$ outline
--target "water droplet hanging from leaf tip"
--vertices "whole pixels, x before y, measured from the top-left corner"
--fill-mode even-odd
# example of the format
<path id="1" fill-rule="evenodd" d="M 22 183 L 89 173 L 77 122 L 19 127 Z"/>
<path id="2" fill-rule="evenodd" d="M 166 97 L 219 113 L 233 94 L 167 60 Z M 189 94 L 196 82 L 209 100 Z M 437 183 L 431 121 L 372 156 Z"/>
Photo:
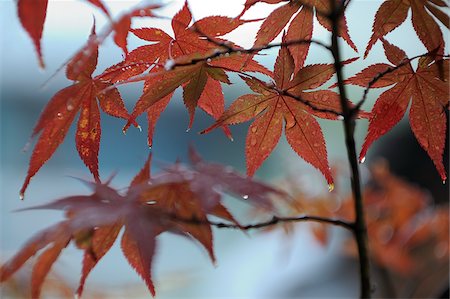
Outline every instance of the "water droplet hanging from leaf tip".
<path id="1" fill-rule="evenodd" d="M 331 192 L 334 190 L 334 184 L 332 183 L 328 185 L 328 191 Z"/>

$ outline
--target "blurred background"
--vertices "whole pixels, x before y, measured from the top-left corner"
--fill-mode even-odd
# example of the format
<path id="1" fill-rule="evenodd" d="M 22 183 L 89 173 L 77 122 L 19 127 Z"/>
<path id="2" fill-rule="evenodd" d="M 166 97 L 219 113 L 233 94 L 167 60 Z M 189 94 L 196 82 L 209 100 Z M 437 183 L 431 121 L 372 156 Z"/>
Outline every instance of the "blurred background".
<path id="1" fill-rule="evenodd" d="M 70 176 L 90 179 L 90 174 L 79 158 L 75 148 L 73 126 L 64 142 L 31 182 L 24 202 L 19 200 L 18 192 L 25 177 L 32 147 L 24 151 L 33 127 L 46 103 L 58 90 L 70 84 L 61 71 L 51 80 L 47 81 L 87 40 L 94 15 L 99 29 L 108 23 L 100 11 L 83 1 L 50 1 L 42 41 L 46 69 L 40 71 L 31 41 L 19 24 L 15 1 L 0 1 L 0 117 L 1 125 L 0 216 L 0 260 L 6 260 L 33 234 L 63 218 L 61 213 L 52 211 L 12 212 L 17 209 L 40 204 L 68 195 L 89 193 L 88 189 Z M 307 224 L 297 224 L 288 237 L 282 229 L 246 234 L 236 231 L 214 230 L 217 265 L 213 267 L 202 247 L 177 236 L 162 234 L 154 263 L 153 274 L 158 298 L 266 298 L 359 297 L 358 263 L 351 251 L 343 249 L 349 236 L 338 228 L 328 230 L 328 241 L 324 246 Z M 178 90 L 156 126 L 153 149 L 154 171 L 162 164 L 186 159 L 188 146 L 193 145 L 206 160 L 220 162 L 245 172 L 245 140 L 248 124 L 231 127 L 235 142 L 230 142 L 219 129 L 203 136 L 196 133 L 212 124 L 213 119 L 198 109 L 193 128 L 187 134 L 188 115 Z M 368 167 L 383 157 L 388 161 L 392 173 L 420 191 L 427 203 L 415 212 L 437 204 L 448 204 L 448 183 L 443 185 L 431 161 L 415 140 L 405 117 L 393 130 L 374 144 L 362 169 L 364 184 L 378 178 Z M 122 134 L 123 121 L 102 114 L 102 135 L 99 159 L 102 179 L 117 173 L 112 186 L 125 188 L 150 153 L 146 143 L 145 118 L 138 118 L 144 132 L 131 128 L 126 135 Z M 320 173 L 297 156 L 282 137 L 278 146 L 256 174 L 256 178 L 277 186 L 289 188 L 302 199 L 328 197 L 326 183 Z M 119 247 L 115 246 L 92 273 L 87 282 L 85 298 L 138 298 L 149 296 L 144 285 L 122 256 Z M 416 297 L 418 287 L 427 289 L 424 297 L 448 296 L 448 254 L 437 254 L 433 248 L 430 253 L 438 258 L 436 263 L 425 263 L 422 273 L 439 273 L 439 279 L 431 279 L 425 287 L 415 284 L 418 278 L 410 273 L 399 274 L 394 268 L 385 267 L 380 272 L 375 264 L 375 294 L 379 297 Z M 327 143 L 330 164 L 337 165 L 337 172 L 342 178 L 330 204 L 332 212 L 340 212 L 350 190 L 341 122 L 320 120 Z M 54 268 L 55 275 L 48 278 L 48 287 L 61 288 L 60 293 L 43 293 L 43 298 L 70 295 L 76 287 L 81 267 L 81 252 L 69 245 Z M 354 1 L 346 13 L 350 35 L 360 52 L 364 51 L 369 39 L 375 13 L 382 1 Z M 236 16 L 243 8 L 243 0 L 213 1 L 188 0 L 195 20 L 210 15 Z M 427 52 L 415 35 L 408 15 L 408 20 L 386 38 L 407 52 L 409 57 Z M 9 285 L 2 286 L 1 295 L 5 298 L 20 298 L 22 292 L 26 293 L 31 266 L 17 274 Z M 101 73 L 106 67 L 122 60 L 122 52 L 108 38 L 100 49 L 99 64 L 95 74 Z M 386 61 L 381 44 L 377 43 L 367 59 L 361 59 L 345 67 L 345 75 L 349 77 L 372 63 Z M 244 47 L 251 47 L 260 22 L 245 25 L 225 37 Z M 237 76 L 230 75 L 233 85 L 223 87 L 227 105 L 238 96 L 251 91 Z M 130 112 L 141 92 L 142 84 L 134 83 L 119 88 Z M 171 34 L 170 20 L 141 19 L 133 22 L 133 28 L 146 26 L 159 27 Z M 231 199 L 226 201 L 231 210 L 238 213 L 243 223 L 255 222 L 247 207 Z M 244 15 L 245 19 L 261 18 L 268 15 L 276 5 L 257 4 Z M 330 54 L 312 45 L 306 64 L 331 62 Z M 108 1 L 107 6 L 114 16 L 138 3 L 138 1 Z M 172 16 L 184 5 L 182 0 L 173 0 L 157 11 L 160 16 Z M 272 70 L 278 49 L 272 49 L 255 58 L 268 68 Z M 361 120 L 357 122 L 356 139 L 359 150 L 366 134 L 367 121 Z M 330 34 L 316 22 L 313 37 L 328 42 Z M 349 98 L 355 102 L 362 96 L 362 88 L 349 86 Z M 369 99 L 363 108 L 370 110 L 376 98 L 384 89 L 369 92 Z M 342 42 L 344 58 L 361 56 Z M 128 41 L 130 50 L 144 43 L 130 34 Z M 444 231 L 448 234 L 448 223 L 442 222 Z M 417 259 L 434 261 L 419 254 Z M 443 32 L 448 43 L 448 31 Z M 445 156 L 448 167 L 448 147 Z"/>

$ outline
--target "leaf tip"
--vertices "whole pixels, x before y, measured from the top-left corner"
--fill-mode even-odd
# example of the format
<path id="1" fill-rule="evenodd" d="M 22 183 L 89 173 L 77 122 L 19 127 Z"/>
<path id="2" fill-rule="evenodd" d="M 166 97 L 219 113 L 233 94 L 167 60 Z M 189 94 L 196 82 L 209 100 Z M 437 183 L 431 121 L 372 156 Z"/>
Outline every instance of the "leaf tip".
<path id="1" fill-rule="evenodd" d="M 366 160 L 366 158 L 367 157 L 363 156 L 359 158 L 359 162 L 360 164 L 364 164 Z"/>
<path id="2" fill-rule="evenodd" d="M 46 69 L 45 68 L 45 64 L 43 59 L 42 54 L 39 53 L 38 58 L 39 68 L 42 70 Z"/>

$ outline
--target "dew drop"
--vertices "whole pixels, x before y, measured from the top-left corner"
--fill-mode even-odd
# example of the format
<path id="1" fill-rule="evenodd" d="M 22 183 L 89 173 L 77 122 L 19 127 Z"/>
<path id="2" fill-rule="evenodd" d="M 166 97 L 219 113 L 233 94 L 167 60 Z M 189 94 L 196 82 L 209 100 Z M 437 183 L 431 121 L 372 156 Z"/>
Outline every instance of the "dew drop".
<path id="1" fill-rule="evenodd" d="M 185 131 L 187 133 L 189 133 L 191 129 L 189 126 Z"/>
<path id="2" fill-rule="evenodd" d="M 366 159 L 365 155 L 364 157 L 361 158 L 360 161 L 361 164 L 365 163 Z"/>
<path id="3" fill-rule="evenodd" d="M 24 146 L 22 150 L 22 152 L 27 152 L 29 149 L 31 145 L 31 138 Z"/>
<path id="4" fill-rule="evenodd" d="M 246 200 L 250 197 L 246 194 L 241 197 L 245 200 Z"/>
<path id="5" fill-rule="evenodd" d="M 153 205 L 157 203 L 155 200 L 149 200 L 151 201 L 147 201 L 146 204 L 151 205 Z"/>
<path id="6" fill-rule="evenodd" d="M 59 112 L 58 111 L 57 116 L 60 120 L 63 116 L 63 114 Z"/>
<path id="7" fill-rule="evenodd" d="M 331 192 L 334 190 L 334 184 L 332 183 L 328 185 L 328 191 Z"/>
<path id="8" fill-rule="evenodd" d="M 20 192 L 19 197 L 20 200 L 24 200 L 24 193 L 22 192 Z"/>
<path id="9" fill-rule="evenodd" d="M 444 180 L 441 182 L 445 185 L 446 184 L 446 180 Z"/>
<path id="10" fill-rule="evenodd" d="M 139 124 L 137 127 L 137 129 L 141 132 L 142 132 L 142 128 Z"/>
<path id="11" fill-rule="evenodd" d="M 211 58 L 208 58 L 206 61 L 209 63 L 212 61 Z"/>
<path id="12" fill-rule="evenodd" d="M 344 120 L 344 116 L 340 115 L 338 115 L 337 118 L 337 120 L 342 120 L 340 121 Z"/>
<path id="13" fill-rule="evenodd" d="M 224 54 L 225 57 L 229 57 L 230 56 L 230 52 L 229 54 L 228 52 Z"/>
<path id="14" fill-rule="evenodd" d="M 66 108 L 67 108 L 68 111 L 72 111 L 74 109 L 73 105 L 69 104 L 68 104 Z"/>
<path id="15" fill-rule="evenodd" d="M 122 129 L 123 136 L 124 135 L 126 135 L 126 129 Z"/>

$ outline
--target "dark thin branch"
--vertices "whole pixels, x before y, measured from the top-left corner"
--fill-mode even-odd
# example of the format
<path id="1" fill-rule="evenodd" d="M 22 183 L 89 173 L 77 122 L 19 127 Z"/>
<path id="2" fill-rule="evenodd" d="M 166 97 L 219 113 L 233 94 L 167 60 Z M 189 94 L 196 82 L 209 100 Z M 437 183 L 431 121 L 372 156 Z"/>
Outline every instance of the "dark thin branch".
<path id="1" fill-rule="evenodd" d="M 229 44 L 225 42 L 221 42 L 216 40 L 214 43 L 219 47 L 225 48 L 222 50 L 216 49 L 212 54 L 202 57 L 198 58 L 194 58 L 186 62 L 176 62 L 168 69 L 171 70 L 177 67 L 193 65 L 199 62 L 203 62 L 207 61 L 223 56 L 234 54 L 251 54 L 259 52 L 263 50 L 269 49 L 277 47 L 286 47 L 294 45 L 311 44 L 315 44 L 321 46 L 331 52 L 331 47 L 320 41 L 311 39 L 298 39 L 300 40 L 295 40 L 278 43 L 274 43 L 263 46 L 258 47 L 254 47 L 246 49 L 242 48 L 234 47 Z M 214 39 L 209 39 L 209 41 L 214 41 Z"/>
<path id="2" fill-rule="evenodd" d="M 413 57 L 404 59 L 401 63 L 396 66 L 393 66 L 389 67 L 384 71 L 378 74 L 370 81 L 365 89 L 362 97 L 358 103 L 354 106 L 351 112 L 352 117 L 353 116 L 357 114 L 367 99 L 368 93 L 369 91 L 378 80 L 382 79 L 385 75 L 389 74 L 404 66 L 408 64 L 412 61 L 419 58 L 428 56 L 432 55 L 434 56 L 438 56 L 443 58 L 450 57 L 450 55 L 441 55 L 433 54 L 434 50 L 423 54 L 417 55 Z"/>
<path id="3" fill-rule="evenodd" d="M 276 90 L 278 91 L 280 95 L 284 95 L 292 98 L 304 104 L 313 110 L 317 112 L 329 113 L 334 115 L 337 116 L 343 116 L 341 112 L 336 111 L 332 109 L 324 108 L 320 108 L 314 105 L 314 104 L 307 100 L 291 93 L 286 90 Z"/>
<path id="4" fill-rule="evenodd" d="M 332 52 L 334 60 L 334 65 L 336 73 L 342 109 L 344 118 L 343 122 L 348 160 L 351 171 L 351 183 L 354 200 L 354 207 L 356 218 L 354 225 L 354 234 L 357 244 L 359 259 L 360 285 L 360 298 L 371 298 L 371 289 L 370 268 L 368 242 L 367 237 L 367 229 L 365 220 L 363 200 L 361 188 L 360 175 L 358 165 L 354 135 L 355 123 L 355 119 L 352 115 L 351 107 L 348 104 L 344 82 L 342 68 L 343 66 L 338 42 L 338 38 L 340 19 L 342 18 L 344 9 L 343 10 L 344 2 L 337 6 L 336 0 L 329 0 L 333 12 L 331 21 L 332 25 Z"/>
<path id="5" fill-rule="evenodd" d="M 342 227 L 353 232 L 354 231 L 354 227 L 353 223 L 348 222 L 341 220 L 315 216 L 282 217 L 274 216 L 273 215 L 272 219 L 262 222 L 254 224 L 242 225 L 231 223 L 218 222 L 209 220 L 203 220 L 196 218 L 181 218 L 173 214 L 169 217 L 175 221 L 179 221 L 191 224 L 206 225 L 211 225 L 220 228 L 235 229 L 246 230 L 259 229 L 275 225 L 280 223 L 303 222 L 316 222 L 328 224 Z"/>

